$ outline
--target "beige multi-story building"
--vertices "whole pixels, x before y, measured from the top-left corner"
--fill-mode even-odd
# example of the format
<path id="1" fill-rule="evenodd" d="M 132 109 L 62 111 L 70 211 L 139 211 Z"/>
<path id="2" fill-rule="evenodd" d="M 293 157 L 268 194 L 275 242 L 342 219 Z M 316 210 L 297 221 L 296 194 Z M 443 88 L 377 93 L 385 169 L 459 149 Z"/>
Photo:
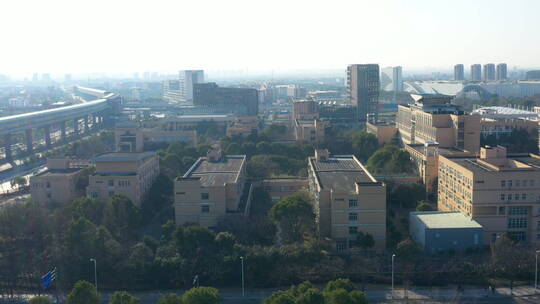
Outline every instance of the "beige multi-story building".
<path id="1" fill-rule="evenodd" d="M 192 145 L 197 145 L 197 134 L 196 130 L 168 130 L 170 129 L 156 127 L 152 128 L 142 128 L 133 123 L 125 123 L 121 124 L 118 124 L 115 130 L 115 136 L 116 152 L 143 152 L 145 149 L 145 145 L 176 142 L 183 142 Z"/>
<path id="2" fill-rule="evenodd" d="M 319 104 L 310 98 L 311 99 L 301 100 L 293 102 L 292 111 L 292 121 L 299 120 L 313 120 L 319 118 Z"/>
<path id="3" fill-rule="evenodd" d="M 296 141 L 313 143 L 317 142 L 321 142 L 325 140 L 325 130 L 328 122 L 322 121 L 317 119 L 311 120 L 300 120 L 298 119 L 294 121 L 294 138 Z"/>
<path id="4" fill-rule="evenodd" d="M 439 155 L 446 156 L 474 156 L 474 154 L 466 151 L 460 150 L 456 148 L 447 148 L 439 147 L 438 142 L 427 142 L 423 144 L 404 145 L 405 151 L 409 152 L 411 159 L 415 164 L 419 175 L 426 188 L 426 192 L 435 192 L 436 190 L 438 173 Z"/>
<path id="5" fill-rule="evenodd" d="M 56 204 L 63 205 L 71 203 L 76 198 L 84 196 L 84 186 L 79 179 L 83 171 L 82 167 L 73 167 L 69 158 L 49 158 L 47 161 L 46 170 L 30 178 L 30 189 L 32 201 L 42 204 Z"/>
<path id="6" fill-rule="evenodd" d="M 159 160 L 158 155 L 154 152 L 115 152 L 100 155 L 94 159 L 96 170 L 94 174 L 89 177 L 89 184 L 86 191 L 88 197 L 96 198 L 102 200 L 107 200 L 115 194 L 122 194 L 128 197 L 137 206 L 139 206 L 159 174 Z"/>
<path id="7" fill-rule="evenodd" d="M 199 158 L 183 177 L 176 178 L 174 186 L 174 198 L 175 220 L 176 224 L 183 224 L 190 223 L 197 224 L 208 227 L 213 227 L 217 225 L 219 219 L 229 213 L 237 213 L 242 212 L 240 202 L 244 190 L 245 180 L 245 171 L 246 155 L 222 155 L 220 150 L 210 150 L 205 157 Z"/>
<path id="8" fill-rule="evenodd" d="M 475 220 L 484 227 L 484 243 L 488 244 L 496 240 L 499 235 L 506 234 L 517 240 L 527 242 L 540 242 L 540 156 L 531 154 L 523 154 L 509 155 L 503 146 L 481 148 L 479 157 L 463 157 L 439 156 L 438 209 L 442 211 L 459 211 Z"/>
<path id="9" fill-rule="evenodd" d="M 308 180 L 305 178 L 274 178 L 263 180 L 261 185 L 264 190 L 268 192 L 271 198 L 272 202 L 276 202 L 286 197 L 302 190 L 308 188 Z"/>
<path id="10" fill-rule="evenodd" d="M 398 129 L 394 123 L 387 122 L 369 123 L 369 121 L 366 125 L 366 131 L 376 136 L 378 141 L 379 146 L 385 145 L 387 144 L 391 144 L 394 139 L 397 139 L 396 136 Z"/>
<path id="11" fill-rule="evenodd" d="M 317 226 L 321 237 L 328 237 L 333 240 L 338 251 L 346 250 L 357 237 L 358 233 L 367 233 L 374 237 L 376 250 L 384 250 L 386 239 L 386 187 L 383 183 L 376 180 L 355 157 L 351 155 L 335 156 L 331 157 L 328 150 L 315 150 L 315 156 L 308 159 L 308 170 L 309 190 L 314 196 L 314 209 L 316 216 Z"/>
<path id="12" fill-rule="evenodd" d="M 427 142 L 437 142 L 440 147 L 447 147 L 456 148 L 469 151 L 474 153 L 479 150 L 480 142 L 480 115 L 470 115 L 460 110 L 457 106 L 450 103 L 452 96 L 425 94 L 421 95 L 411 94 L 416 103 L 409 105 L 398 105 L 398 111 L 396 123 L 401 141 L 405 144 L 423 144 Z"/>

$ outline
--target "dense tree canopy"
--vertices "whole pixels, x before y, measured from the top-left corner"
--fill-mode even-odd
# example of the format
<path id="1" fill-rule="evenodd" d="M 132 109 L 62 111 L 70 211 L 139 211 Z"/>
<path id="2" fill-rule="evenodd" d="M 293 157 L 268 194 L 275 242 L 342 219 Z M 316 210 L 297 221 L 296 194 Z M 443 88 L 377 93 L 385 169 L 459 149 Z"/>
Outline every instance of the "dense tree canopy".
<path id="1" fill-rule="evenodd" d="M 138 304 L 140 303 L 140 299 L 136 297 L 135 297 L 128 293 L 124 291 L 118 291 L 114 293 L 113 294 L 109 300 L 109 304 Z"/>
<path id="2" fill-rule="evenodd" d="M 409 173 L 413 172 L 413 163 L 411 162 L 409 153 L 398 148 L 397 146 L 388 145 L 378 150 L 369 158 L 367 162 L 367 166 L 368 170 L 372 173 L 380 174 L 389 173 Z"/>
<path id="3" fill-rule="evenodd" d="M 304 282 L 298 285 L 292 287 L 286 290 L 277 291 L 263 301 L 263 304 L 367 304 L 369 299 L 361 292 L 355 289 L 354 285 L 347 279 L 336 279 L 338 280 L 328 282 L 323 292 L 316 288 L 309 282 Z"/>
<path id="4" fill-rule="evenodd" d="M 290 243 L 302 241 L 308 236 L 313 235 L 315 227 L 314 226 L 315 215 L 311 203 L 310 204 L 311 199 L 307 193 L 301 192 L 287 197 L 276 203 L 270 210 L 269 214 L 270 218 L 279 228 L 278 238 L 285 243 Z"/>
<path id="5" fill-rule="evenodd" d="M 352 146 L 354 150 L 354 154 L 358 157 L 361 162 L 365 161 L 377 150 L 378 146 L 378 141 L 376 137 L 372 134 L 368 133 L 365 131 L 360 131 L 352 136 Z"/>
<path id="6" fill-rule="evenodd" d="M 75 285 L 70 293 L 67 298 L 67 304 L 100 304 L 101 302 L 100 296 L 96 289 L 94 285 L 86 281 L 78 281 Z"/>

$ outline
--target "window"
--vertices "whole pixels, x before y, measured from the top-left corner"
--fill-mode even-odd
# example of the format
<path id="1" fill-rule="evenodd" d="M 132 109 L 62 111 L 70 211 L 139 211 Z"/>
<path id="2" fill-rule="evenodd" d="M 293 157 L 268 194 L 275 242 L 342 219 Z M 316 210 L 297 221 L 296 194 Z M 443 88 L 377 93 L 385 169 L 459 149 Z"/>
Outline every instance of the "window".
<path id="1" fill-rule="evenodd" d="M 528 213 L 528 208 L 526 207 L 521 206 L 518 206 L 514 207 L 509 207 L 509 215 L 527 215 Z"/>
<path id="2" fill-rule="evenodd" d="M 527 187 L 527 180 L 523 180 L 523 181 L 522 184 L 523 182 L 523 187 Z"/>
<path id="3" fill-rule="evenodd" d="M 109 191 L 108 195 L 110 196 L 110 197 L 114 195 L 116 193 L 113 191 Z"/>
<path id="4" fill-rule="evenodd" d="M 509 201 L 513 200 L 512 199 L 512 194 L 508 194 L 507 199 Z"/>
<path id="5" fill-rule="evenodd" d="M 50 188 L 51 186 L 50 187 L 50 182 L 46 182 L 46 188 Z"/>
<path id="6" fill-rule="evenodd" d="M 515 186 L 518 187 L 520 187 L 520 180 L 516 180 L 515 182 Z"/>
<path id="7" fill-rule="evenodd" d="M 46 196 L 47 198 L 51 198 L 51 193 L 47 193 Z"/>
<path id="8" fill-rule="evenodd" d="M 537 240 L 540 240 L 540 234 L 537 234 L 536 237 Z"/>
<path id="9" fill-rule="evenodd" d="M 112 186 L 110 187 L 114 186 L 114 180 L 108 180 L 108 186 Z"/>
<path id="10" fill-rule="evenodd" d="M 209 198 L 209 193 L 201 193 L 201 199 L 206 200 L 210 199 Z"/>
<path id="11" fill-rule="evenodd" d="M 349 200 L 349 208 L 354 208 L 358 206 L 358 200 L 352 199 L 353 200 Z"/>
<path id="12" fill-rule="evenodd" d="M 210 206 L 208 205 L 202 205 L 201 208 L 201 213 L 209 213 L 210 209 Z"/>
<path id="13" fill-rule="evenodd" d="M 508 221 L 508 228 L 527 228 L 527 218 L 509 218 Z"/>
<path id="14" fill-rule="evenodd" d="M 515 195 L 514 193 L 514 200 L 519 200 L 520 196 L 517 192 Z"/>
<path id="15" fill-rule="evenodd" d="M 501 187 L 504 187 L 502 188 L 506 187 L 506 182 L 507 181 L 503 180 L 501 182 Z"/>
<path id="16" fill-rule="evenodd" d="M 358 227 L 354 226 L 350 226 L 352 227 L 349 227 L 349 234 L 352 235 L 356 235 L 358 232 Z"/>
<path id="17" fill-rule="evenodd" d="M 508 232 L 508 235 L 511 239 L 519 242 L 520 241 L 526 241 L 526 233 L 523 231 L 519 231 L 517 232 Z"/>
<path id="18" fill-rule="evenodd" d="M 336 244 L 336 250 L 339 252 L 343 251 L 347 249 L 347 243 L 345 242 L 340 242 Z"/>
<path id="19" fill-rule="evenodd" d="M 97 192 L 92 192 L 90 196 L 93 198 L 97 198 L 98 196 Z"/>
<path id="20" fill-rule="evenodd" d="M 498 211 L 499 215 L 505 215 L 506 213 L 506 208 L 503 206 L 502 206 L 498 208 Z"/>
<path id="21" fill-rule="evenodd" d="M 501 200 L 504 201 L 506 197 L 505 194 L 501 194 L 500 197 Z"/>
<path id="22" fill-rule="evenodd" d="M 523 197 L 520 199 L 525 200 L 527 199 L 527 195 L 524 193 L 523 192 L 521 197 Z"/>
<path id="23" fill-rule="evenodd" d="M 357 213 L 349 213 L 349 221 L 356 221 L 358 220 L 358 216 Z"/>
<path id="24" fill-rule="evenodd" d="M 507 185 L 508 183 L 508 187 L 512 187 L 512 180 L 508 180 Z"/>

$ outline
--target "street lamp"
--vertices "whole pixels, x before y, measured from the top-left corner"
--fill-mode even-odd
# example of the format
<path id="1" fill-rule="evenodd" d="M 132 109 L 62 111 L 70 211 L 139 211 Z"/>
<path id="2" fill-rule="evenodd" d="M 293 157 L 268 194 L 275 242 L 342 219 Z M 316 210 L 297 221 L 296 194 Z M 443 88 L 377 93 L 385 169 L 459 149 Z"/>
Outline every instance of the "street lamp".
<path id="1" fill-rule="evenodd" d="M 97 281 L 97 263 L 95 259 L 93 258 L 91 258 L 90 261 L 94 263 L 94 280 L 96 290 L 96 292 L 98 288 Z"/>
<path id="2" fill-rule="evenodd" d="M 393 300 L 394 296 L 394 266 L 395 254 L 392 254 L 391 265 L 392 270 L 391 283 L 391 297 Z"/>
<path id="3" fill-rule="evenodd" d="M 242 296 L 245 297 L 244 280 L 244 257 L 242 256 L 240 257 L 241 261 L 241 270 L 242 274 L 241 272 L 242 286 Z"/>
<path id="4" fill-rule="evenodd" d="M 540 250 L 536 250 L 535 253 L 535 293 L 537 293 L 538 285 L 538 253 L 540 253 Z"/>

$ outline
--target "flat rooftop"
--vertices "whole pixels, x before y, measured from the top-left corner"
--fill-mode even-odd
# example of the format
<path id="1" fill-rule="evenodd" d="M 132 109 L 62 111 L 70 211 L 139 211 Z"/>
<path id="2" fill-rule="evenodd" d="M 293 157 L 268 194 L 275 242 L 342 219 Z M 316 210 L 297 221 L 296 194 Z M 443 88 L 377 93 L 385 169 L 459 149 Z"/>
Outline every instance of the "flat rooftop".
<path id="1" fill-rule="evenodd" d="M 102 154 L 94 158 L 94 162 L 121 162 L 138 161 L 143 160 L 149 157 L 155 156 L 157 154 L 154 152 L 112 152 L 108 153 Z"/>
<path id="2" fill-rule="evenodd" d="M 490 164 L 490 159 L 480 159 L 473 157 L 468 157 L 450 156 L 446 158 L 475 173 L 481 173 L 492 172 L 495 174 L 499 174 L 502 172 L 522 172 L 527 171 L 540 172 L 540 158 L 539 158 L 524 154 L 510 154 L 506 157 L 509 163 L 505 165 L 504 170 L 497 170 L 478 161 L 480 160 L 486 161 Z"/>
<path id="3" fill-rule="evenodd" d="M 377 183 L 377 182 L 352 155 L 336 155 L 338 156 L 331 157 L 324 161 L 317 160 L 315 157 L 310 157 L 309 159 L 317 177 L 320 185 L 323 188 L 329 188 L 339 192 L 356 192 L 356 183 Z"/>
<path id="4" fill-rule="evenodd" d="M 464 228 L 483 228 L 480 224 L 471 218 L 464 215 L 460 212 L 448 212 L 431 211 L 427 212 L 411 212 L 411 215 L 417 217 L 427 228 L 432 229 L 447 229 L 451 228 L 455 229 Z"/>
<path id="5" fill-rule="evenodd" d="M 457 148 L 451 147 L 437 147 L 439 155 L 447 156 L 456 155 L 466 155 L 468 154 L 473 155 L 468 152 Z M 409 144 L 407 145 L 422 154 L 424 154 L 425 148 L 424 144 Z"/>
<path id="6" fill-rule="evenodd" d="M 205 157 L 201 157 L 188 171 L 183 177 L 185 178 L 200 177 L 201 185 L 207 187 L 218 186 L 236 182 L 241 169 L 245 161 L 246 157 L 245 155 L 228 155 L 222 157 L 220 161 L 210 161 Z"/>
<path id="7" fill-rule="evenodd" d="M 81 168 L 68 168 L 64 169 L 48 169 L 34 176 L 44 177 L 42 176 L 59 176 L 73 174 L 83 169 Z"/>

